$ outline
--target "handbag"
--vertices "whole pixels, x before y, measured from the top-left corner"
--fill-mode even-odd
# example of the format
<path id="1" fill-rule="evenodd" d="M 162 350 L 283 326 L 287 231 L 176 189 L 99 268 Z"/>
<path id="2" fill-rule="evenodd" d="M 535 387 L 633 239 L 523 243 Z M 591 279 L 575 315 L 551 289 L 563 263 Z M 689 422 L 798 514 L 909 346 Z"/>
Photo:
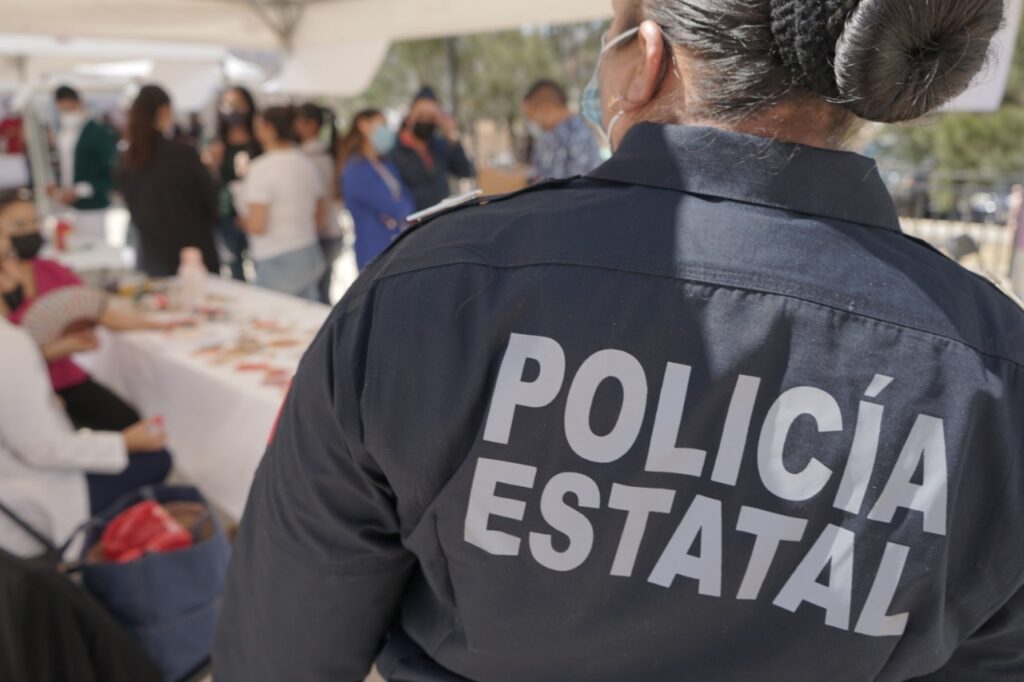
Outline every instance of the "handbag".
<path id="1" fill-rule="evenodd" d="M 45 548 L 42 560 L 64 573 L 79 573 L 85 587 L 141 645 L 169 682 L 192 679 L 211 658 L 216 623 L 219 616 L 231 545 L 204 497 L 196 488 L 183 486 L 157 486 L 144 488 L 123 497 L 109 509 L 85 523 L 62 545 L 58 546 L 0 501 L 0 511 Z M 124 510 L 149 499 L 164 505 L 186 503 L 199 506 L 204 512 L 188 520 L 194 536 L 193 546 L 168 553 L 148 553 L 129 563 L 98 562 L 95 548 L 104 531 Z M 80 562 L 66 563 L 65 556 L 74 539 L 83 531 L 87 537 Z"/>
<path id="2" fill-rule="evenodd" d="M 230 544 L 223 530 L 202 494 L 196 488 L 183 486 L 157 486 L 142 489 L 121 499 L 89 524 L 80 570 L 84 584 L 142 644 L 170 680 L 181 680 L 211 657 L 216 622 L 219 616 L 230 553 Z M 147 553 L 137 560 L 125 563 L 96 562 L 93 550 L 108 525 L 123 511 L 148 499 L 169 507 L 180 502 L 200 505 L 205 512 L 193 523 L 193 546 L 169 553 Z"/>

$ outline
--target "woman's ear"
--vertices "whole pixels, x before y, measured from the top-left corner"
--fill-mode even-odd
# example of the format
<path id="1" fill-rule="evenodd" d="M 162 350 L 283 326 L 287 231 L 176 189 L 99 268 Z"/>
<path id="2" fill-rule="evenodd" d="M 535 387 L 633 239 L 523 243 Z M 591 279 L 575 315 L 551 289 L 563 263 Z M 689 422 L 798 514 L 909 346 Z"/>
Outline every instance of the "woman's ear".
<path id="1" fill-rule="evenodd" d="M 642 56 L 642 60 L 637 66 L 621 104 L 625 111 L 634 111 L 646 107 L 656 96 L 670 65 L 665 62 L 673 57 L 667 47 L 662 29 L 654 21 L 646 20 L 640 25 L 638 41 Z"/>

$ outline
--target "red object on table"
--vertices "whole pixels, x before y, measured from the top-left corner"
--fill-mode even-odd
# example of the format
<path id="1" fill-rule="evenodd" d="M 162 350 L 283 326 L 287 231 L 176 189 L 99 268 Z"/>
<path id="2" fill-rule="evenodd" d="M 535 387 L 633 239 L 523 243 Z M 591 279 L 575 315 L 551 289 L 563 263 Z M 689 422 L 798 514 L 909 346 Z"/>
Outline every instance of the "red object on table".
<path id="1" fill-rule="evenodd" d="M 170 552 L 191 547 L 193 543 L 192 535 L 155 501 L 146 500 L 129 508 L 117 516 L 107 527 L 101 537 L 101 546 L 106 557 L 111 561 L 117 563 L 127 563 L 138 559 L 147 553 Z"/>
<path id="2" fill-rule="evenodd" d="M 57 221 L 55 236 L 55 243 L 57 250 L 63 252 L 68 250 L 68 237 L 73 231 L 73 227 L 67 219 L 62 218 Z"/>

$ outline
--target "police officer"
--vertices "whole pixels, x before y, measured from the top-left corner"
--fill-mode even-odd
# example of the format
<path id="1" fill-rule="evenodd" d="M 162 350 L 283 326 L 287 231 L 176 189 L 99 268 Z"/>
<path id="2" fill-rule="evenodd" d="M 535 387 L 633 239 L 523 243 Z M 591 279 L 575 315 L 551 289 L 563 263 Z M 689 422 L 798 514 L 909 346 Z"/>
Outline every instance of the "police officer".
<path id="1" fill-rule="evenodd" d="M 303 362 L 277 435 L 259 471 L 238 539 L 215 660 L 217 682 L 360 681 L 373 661 L 391 682 L 560 682 L 1024 680 L 1024 316 L 1001 292 L 901 232 L 894 206 L 872 160 L 837 150 L 858 119 L 893 123 L 925 115 L 964 90 L 983 63 L 1003 14 L 1002 0 L 618 0 L 603 52 L 595 100 L 616 154 L 592 175 L 450 212 L 416 228 L 366 272 L 335 312 Z"/>

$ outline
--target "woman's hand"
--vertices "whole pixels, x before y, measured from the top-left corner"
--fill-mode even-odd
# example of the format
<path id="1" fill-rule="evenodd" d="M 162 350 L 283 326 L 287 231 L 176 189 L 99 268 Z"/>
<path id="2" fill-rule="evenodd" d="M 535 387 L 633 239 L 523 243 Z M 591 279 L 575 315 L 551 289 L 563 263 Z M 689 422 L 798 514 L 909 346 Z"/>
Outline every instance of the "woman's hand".
<path id="1" fill-rule="evenodd" d="M 43 355 L 48 362 L 65 359 L 73 354 L 92 351 L 99 347 L 98 338 L 93 330 L 86 330 L 65 335 L 53 342 L 42 347 Z"/>
<path id="2" fill-rule="evenodd" d="M 161 419 L 155 418 L 142 421 L 122 431 L 126 447 L 130 454 L 142 454 L 163 450 L 166 444 L 166 432 Z"/>
<path id="3" fill-rule="evenodd" d="M 225 157 L 225 145 L 219 140 L 212 143 L 202 152 L 201 157 L 203 164 L 213 173 L 218 177 Z"/>

